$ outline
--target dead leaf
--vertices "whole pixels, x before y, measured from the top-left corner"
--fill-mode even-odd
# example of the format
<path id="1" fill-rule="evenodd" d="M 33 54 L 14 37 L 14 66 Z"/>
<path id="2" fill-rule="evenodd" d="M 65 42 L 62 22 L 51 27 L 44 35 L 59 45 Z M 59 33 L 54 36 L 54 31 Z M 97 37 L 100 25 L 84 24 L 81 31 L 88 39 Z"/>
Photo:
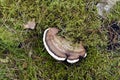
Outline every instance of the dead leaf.
<path id="1" fill-rule="evenodd" d="M 26 69 L 28 65 L 25 61 L 22 66 L 25 70 Z"/>
<path id="2" fill-rule="evenodd" d="M 33 52 L 34 51 L 30 50 L 28 55 L 31 59 L 33 53 Z"/>
<path id="3" fill-rule="evenodd" d="M 8 63 L 9 62 L 9 58 L 7 57 L 4 59 L 0 58 L 0 62 L 4 63 Z"/>
<path id="4" fill-rule="evenodd" d="M 35 19 L 31 20 L 33 21 L 29 21 L 25 24 L 24 25 L 24 29 L 35 29 L 36 23 L 35 24 Z"/>

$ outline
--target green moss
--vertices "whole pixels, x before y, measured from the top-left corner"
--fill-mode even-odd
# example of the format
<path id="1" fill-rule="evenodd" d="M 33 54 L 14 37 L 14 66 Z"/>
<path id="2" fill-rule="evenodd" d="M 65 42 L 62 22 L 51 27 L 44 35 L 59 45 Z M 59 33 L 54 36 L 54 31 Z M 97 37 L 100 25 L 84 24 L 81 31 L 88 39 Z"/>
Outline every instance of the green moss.
<path id="1" fill-rule="evenodd" d="M 0 66 L 1 70 L 0 71 L 1 75 L 0 79 L 13 79 L 28 80 L 30 79 L 35 80 L 42 79 L 49 80 L 47 79 L 56 80 L 111 80 L 118 80 L 120 77 L 120 72 L 118 69 L 120 65 L 119 61 L 120 59 L 119 54 L 114 54 L 111 52 L 107 52 L 106 49 L 107 40 L 106 36 L 106 31 L 100 29 L 101 25 L 104 21 L 102 23 L 97 13 L 96 7 L 95 3 L 96 4 L 98 0 L 72 0 L 74 1 L 66 0 L 32 0 L 4 0 L 0 0 L 0 49 L 5 50 L 6 48 L 10 50 L 10 54 L 6 56 L 10 58 L 10 63 L 3 64 Z M 59 34 L 59 35 L 64 37 L 68 40 L 75 42 L 83 41 L 83 45 L 87 47 L 87 51 L 88 55 L 86 58 L 75 64 L 69 64 L 64 62 L 60 62 L 55 60 L 48 54 L 43 45 L 42 39 L 44 30 L 49 27 L 56 27 L 60 29 L 61 30 Z M 34 18 L 35 20 L 37 25 L 35 30 L 23 30 L 23 24 Z M 117 5 L 115 9 L 116 13 L 112 12 L 110 14 L 109 19 L 105 21 L 108 23 L 114 19 L 118 20 L 119 14 L 115 14 L 120 12 L 119 11 L 119 5 Z M 32 57 L 28 57 L 30 49 L 33 51 Z M 19 43 L 25 43 L 22 48 L 18 48 Z M 5 54 L 2 52 L 0 52 L 0 54 Z"/>

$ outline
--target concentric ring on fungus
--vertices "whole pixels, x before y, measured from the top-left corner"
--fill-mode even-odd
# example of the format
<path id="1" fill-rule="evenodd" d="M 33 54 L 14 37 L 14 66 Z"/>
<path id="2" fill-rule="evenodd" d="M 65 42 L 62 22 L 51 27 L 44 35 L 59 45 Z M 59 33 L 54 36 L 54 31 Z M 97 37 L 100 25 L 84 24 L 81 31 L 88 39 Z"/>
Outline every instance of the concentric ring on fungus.
<path id="1" fill-rule="evenodd" d="M 43 40 L 44 45 L 48 53 L 55 59 L 61 61 L 65 61 L 66 59 L 68 63 L 74 63 L 78 62 L 80 57 L 81 57 L 85 58 L 87 55 L 85 49 L 81 43 L 77 46 L 72 47 L 74 46 L 72 46 L 73 43 L 69 41 L 68 41 L 64 38 L 57 35 L 57 33 L 60 31 L 56 28 L 49 28 L 44 31 Z"/>

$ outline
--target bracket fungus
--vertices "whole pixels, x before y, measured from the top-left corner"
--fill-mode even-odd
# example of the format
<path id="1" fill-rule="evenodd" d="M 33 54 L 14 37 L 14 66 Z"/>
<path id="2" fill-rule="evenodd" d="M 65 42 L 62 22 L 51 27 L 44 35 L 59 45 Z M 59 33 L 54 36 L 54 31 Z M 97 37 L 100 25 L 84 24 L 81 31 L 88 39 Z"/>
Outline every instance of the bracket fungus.
<path id="1" fill-rule="evenodd" d="M 48 53 L 55 59 L 59 61 L 65 61 L 65 60 L 69 63 L 74 63 L 78 62 L 80 57 L 81 57 L 85 58 L 87 55 L 85 49 L 81 43 L 76 45 L 77 46 L 72 46 L 73 44 L 72 42 L 68 41 L 64 38 L 57 35 L 57 34 L 59 31 L 59 29 L 55 28 L 49 28 L 44 31 L 43 40 L 44 45 Z"/>

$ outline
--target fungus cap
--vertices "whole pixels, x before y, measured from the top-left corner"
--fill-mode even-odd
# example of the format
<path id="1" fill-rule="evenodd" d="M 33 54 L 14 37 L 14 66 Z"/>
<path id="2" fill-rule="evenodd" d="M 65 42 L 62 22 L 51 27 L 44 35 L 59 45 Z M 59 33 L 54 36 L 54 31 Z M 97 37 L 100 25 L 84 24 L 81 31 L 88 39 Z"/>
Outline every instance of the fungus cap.
<path id="1" fill-rule="evenodd" d="M 78 62 L 80 57 L 84 57 L 82 58 L 86 57 L 87 53 L 86 55 L 85 50 L 81 42 L 78 46 L 73 46 L 75 47 L 71 46 L 74 44 L 72 42 L 68 41 L 64 38 L 57 35 L 57 34 L 59 31 L 59 29 L 55 28 L 49 28 L 44 31 L 43 40 L 44 45 L 48 53 L 55 59 L 59 61 L 63 61 L 67 60 L 68 63 L 74 63 Z"/>

